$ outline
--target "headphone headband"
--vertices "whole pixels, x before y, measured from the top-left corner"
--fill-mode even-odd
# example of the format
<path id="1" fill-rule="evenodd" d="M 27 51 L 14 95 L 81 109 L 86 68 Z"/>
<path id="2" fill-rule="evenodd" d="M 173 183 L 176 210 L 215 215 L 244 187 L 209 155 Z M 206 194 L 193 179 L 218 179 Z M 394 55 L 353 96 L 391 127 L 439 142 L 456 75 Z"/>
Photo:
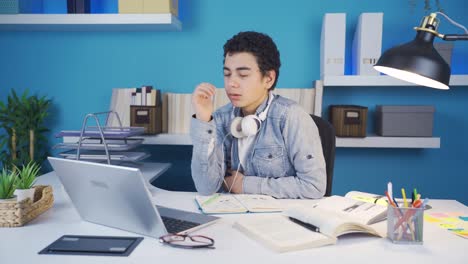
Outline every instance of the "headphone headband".
<path id="1" fill-rule="evenodd" d="M 258 118 L 262 121 L 264 121 L 266 119 L 267 115 L 267 113 L 272 102 L 274 98 L 274 94 L 271 92 L 270 91 L 268 96 L 269 96 L 267 104 L 265 108 L 262 112 L 258 114 Z M 235 111 L 236 107 L 233 106 L 233 107 L 231 114 L 233 120 L 236 116 L 235 115 Z"/>
<path id="2" fill-rule="evenodd" d="M 260 114 L 256 115 L 248 115 L 244 117 L 235 117 L 234 114 L 235 107 L 233 107 L 232 113 L 233 121 L 232 119 L 230 130 L 232 135 L 237 138 L 242 138 L 248 136 L 252 136 L 256 134 L 260 128 L 262 122 L 266 119 L 268 111 L 274 97 L 273 93 L 270 91 L 267 104 L 264 110 Z"/>

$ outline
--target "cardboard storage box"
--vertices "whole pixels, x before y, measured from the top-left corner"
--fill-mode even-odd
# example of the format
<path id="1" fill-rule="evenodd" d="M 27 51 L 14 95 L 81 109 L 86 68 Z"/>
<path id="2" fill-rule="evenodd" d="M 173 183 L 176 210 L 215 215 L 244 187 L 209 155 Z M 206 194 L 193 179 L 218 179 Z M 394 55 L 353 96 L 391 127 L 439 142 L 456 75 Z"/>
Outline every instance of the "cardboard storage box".
<path id="1" fill-rule="evenodd" d="M 133 127 L 144 127 L 144 134 L 157 134 L 162 132 L 162 105 L 154 106 L 149 106 L 131 105 L 130 108 L 131 115 L 130 118 L 130 125 Z"/>
<path id="2" fill-rule="evenodd" d="M 432 137 L 433 127 L 433 119 L 435 110 L 434 106 L 427 106 L 419 105 L 421 106 L 402 105 L 398 106 L 380 105 L 376 105 L 376 130 L 378 135 L 383 136 L 397 136 L 420 137 Z"/>
<path id="3" fill-rule="evenodd" d="M 329 119 L 330 123 L 334 126 L 336 132 L 336 136 L 343 137 L 366 137 L 366 132 L 367 114 L 368 108 L 363 106 L 351 105 L 330 105 L 329 110 Z"/>
<path id="4" fill-rule="evenodd" d="M 140 14 L 145 13 L 171 13 L 176 16 L 178 16 L 178 0 L 118 0 L 118 13 L 138 13 Z"/>

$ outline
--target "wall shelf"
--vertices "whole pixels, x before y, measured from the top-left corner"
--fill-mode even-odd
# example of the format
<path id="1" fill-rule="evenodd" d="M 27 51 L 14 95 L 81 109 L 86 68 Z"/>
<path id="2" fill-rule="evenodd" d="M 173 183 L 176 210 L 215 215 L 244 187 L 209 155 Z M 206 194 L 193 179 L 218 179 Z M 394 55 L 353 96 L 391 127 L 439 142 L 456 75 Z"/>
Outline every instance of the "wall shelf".
<path id="1" fill-rule="evenodd" d="M 440 148 L 440 138 L 436 137 L 384 137 L 372 135 L 364 138 L 352 138 L 336 137 L 336 146 L 339 147 L 366 148 Z M 189 134 L 166 134 L 162 134 L 139 137 L 144 139 L 142 144 L 149 145 L 192 145 L 192 144 Z M 72 137 L 64 137 L 64 143 L 69 143 L 78 141 L 78 138 Z"/>
<path id="2" fill-rule="evenodd" d="M 342 76 L 323 76 L 323 86 L 420 86 L 415 84 L 407 82 L 388 76 L 384 75 L 376 76 L 367 76 L 347 75 Z M 468 86 L 468 75 L 451 75 L 449 86 Z"/>
<path id="3" fill-rule="evenodd" d="M 336 137 L 336 146 L 339 147 L 370 148 L 440 148 L 440 138 L 436 137 L 392 137 L 372 136 L 368 136 L 364 138 L 352 138 Z"/>
<path id="4" fill-rule="evenodd" d="M 180 31 L 182 27 L 181 22 L 176 17 L 171 14 L 2 14 L 0 17 L 0 31 Z"/>
<path id="5" fill-rule="evenodd" d="M 351 138 L 337 137 L 336 146 L 339 147 L 366 148 L 440 148 L 440 137 L 385 137 L 370 135 L 364 138 Z M 418 86 L 418 85 L 399 80 L 392 77 L 383 75 L 377 76 L 368 76 L 346 75 L 344 76 L 323 76 L 323 80 L 316 82 L 316 88 L 319 87 L 323 93 L 325 87 L 374 87 L 397 86 Z M 450 86 L 468 86 L 468 75 L 451 75 Z"/>

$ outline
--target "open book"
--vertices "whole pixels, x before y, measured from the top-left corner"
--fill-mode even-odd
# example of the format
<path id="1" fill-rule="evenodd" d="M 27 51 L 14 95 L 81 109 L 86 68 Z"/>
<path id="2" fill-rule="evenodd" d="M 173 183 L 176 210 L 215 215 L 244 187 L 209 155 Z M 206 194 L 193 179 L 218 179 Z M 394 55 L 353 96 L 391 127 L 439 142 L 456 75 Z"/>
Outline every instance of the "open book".
<path id="1" fill-rule="evenodd" d="M 364 202 L 369 203 L 373 203 L 385 206 L 388 206 L 388 201 L 386 196 L 363 192 L 355 191 L 351 191 L 347 193 L 346 193 L 345 197 L 354 199 L 355 200 Z M 395 201 L 400 204 L 403 204 L 404 200 L 403 198 L 395 198 Z M 432 208 L 432 206 L 428 204 L 426 204 L 424 209 L 426 210 Z"/>
<path id="2" fill-rule="evenodd" d="M 386 218 L 387 207 L 369 203 L 365 203 L 348 198 L 339 196 L 331 196 L 321 200 L 313 206 L 309 207 L 297 207 L 286 210 L 281 214 L 253 217 L 238 220 L 233 226 L 250 237 L 263 243 L 270 248 L 276 251 L 281 252 L 304 249 L 326 245 L 335 244 L 339 236 L 350 233 L 366 233 L 384 238 L 386 234 L 386 225 L 382 223 L 370 225 Z"/>
<path id="3" fill-rule="evenodd" d="M 265 195 L 243 194 L 215 194 L 211 196 L 196 196 L 195 199 L 201 211 L 206 214 L 214 214 L 237 213 L 262 212 L 281 212 L 283 210 L 279 202 L 273 197 Z"/>

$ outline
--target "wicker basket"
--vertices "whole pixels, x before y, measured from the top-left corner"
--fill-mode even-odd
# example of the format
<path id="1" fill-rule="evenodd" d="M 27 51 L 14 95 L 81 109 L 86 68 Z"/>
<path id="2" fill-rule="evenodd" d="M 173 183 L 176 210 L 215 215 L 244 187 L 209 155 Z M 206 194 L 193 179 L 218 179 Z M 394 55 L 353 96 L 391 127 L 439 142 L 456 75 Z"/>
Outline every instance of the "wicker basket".
<path id="1" fill-rule="evenodd" d="M 22 226 L 50 208 L 52 207 L 54 200 L 52 187 L 47 185 L 40 185 L 33 187 L 35 188 L 34 199 L 33 203 L 30 198 L 17 202 L 16 200 L 0 202 L 0 227 L 17 227 Z"/>

